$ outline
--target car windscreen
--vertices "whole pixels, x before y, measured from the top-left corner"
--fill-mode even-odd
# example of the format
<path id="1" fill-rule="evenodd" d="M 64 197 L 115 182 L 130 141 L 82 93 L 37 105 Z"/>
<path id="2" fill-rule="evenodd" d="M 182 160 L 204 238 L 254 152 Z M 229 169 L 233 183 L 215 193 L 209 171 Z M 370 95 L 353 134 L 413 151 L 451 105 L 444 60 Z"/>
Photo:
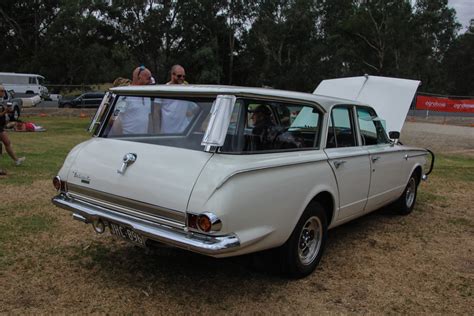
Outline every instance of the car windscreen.
<path id="1" fill-rule="evenodd" d="M 171 97 L 120 96 L 117 96 L 101 129 L 100 137 L 118 139 L 132 141 L 197 150 L 204 150 L 204 146 L 201 143 L 207 127 L 209 114 L 214 99 Z"/>

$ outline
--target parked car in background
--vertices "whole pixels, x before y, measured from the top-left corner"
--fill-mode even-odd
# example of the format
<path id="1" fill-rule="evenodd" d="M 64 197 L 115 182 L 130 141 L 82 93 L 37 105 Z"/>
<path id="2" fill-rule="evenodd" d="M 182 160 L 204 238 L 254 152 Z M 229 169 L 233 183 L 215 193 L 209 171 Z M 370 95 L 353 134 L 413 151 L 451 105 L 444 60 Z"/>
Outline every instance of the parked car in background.
<path id="1" fill-rule="evenodd" d="M 21 114 L 23 103 L 22 99 L 20 98 L 15 98 L 15 94 L 13 90 L 5 90 L 5 94 L 4 95 L 3 100 L 1 100 L 2 105 L 7 107 L 10 108 L 10 113 L 8 117 L 10 121 L 14 121 L 18 120 Z"/>
<path id="2" fill-rule="evenodd" d="M 75 97 L 69 98 L 63 98 L 59 99 L 58 103 L 58 107 L 62 108 L 67 107 L 73 108 L 76 107 L 98 107 L 100 104 L 105 94 L 104 92 L 87 92 Z"/>
<path id="3" fill-rule="evenodd" d="M 0 72 L 0 83 L 8 90 L 13 90 L 18 96 L 22 94 L 30 96 L 31 95 L 39 95 L 43 99 L 49 99 L 49 94 L 48 89 L 44 86 L 45 82 L 45 78 L 42 76 L 37 74 L 15 73 L 4 72 Z"/>
<path id="4" fill-rule="evenodd" d="M 239 87 L 174 85 L 120 87 L 111 89 L 97 111 L 90 128 L 94 137 L 72 149 L 53 183 L 58 193 L 53 199 L 54 204 L 71 212 L 75 219 L 92 225 L 97 233 L 104 233 L 108 228 L 111 234 L 143 247 L 165 244 L 215 257 L 228 257 L 274 249 L 275 263 L 292 277 L 302 277 L 311 273 L 320 262 L 326 243 L 328 230 L 391 203 L 400 215 L 408 214 L 413 210 L 420 181 L 426 179 L 432 168 L 427 163 L 429 150 L 402 145 L 398 140 L 405 115 L 394 115 L 386 118 L 395 129 L 387 133 L 382 119 L 377 114 L 395 105 L 406 114 L 419 82 L 411 80 L 371 77 L 365 81 L 362 77 L 357 96 L 377 94 L 376 102 L 370 105 L 361 101 L 305 93 L 268 89 Z M 343 82 L 336 91 L 349 89 Z"/>

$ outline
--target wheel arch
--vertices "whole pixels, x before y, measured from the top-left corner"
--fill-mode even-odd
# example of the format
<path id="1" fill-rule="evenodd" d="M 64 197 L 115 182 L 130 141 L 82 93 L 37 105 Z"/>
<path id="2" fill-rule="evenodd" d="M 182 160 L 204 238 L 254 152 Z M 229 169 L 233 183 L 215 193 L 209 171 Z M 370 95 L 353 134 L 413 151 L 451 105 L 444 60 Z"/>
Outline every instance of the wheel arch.
<path id="1" fill-rule="evenodd" d="M 416 177 L 417 185 L 420 183 L 422 176 L 422 166 L 418 164 L 419 165 L 415 165 L 413 170 L 410 175 L 410 178 L 413 173 Z"/>
<path id="2" fill-rule="evenodd" d="M 326 215 L 327 221 L 327 226 L 329 227 L 333 221 L 334 220 L 335 208 L 335 199 L 333 195 L 328 191 L 322 191 L 315 195 L 309 203 L 307 207 L 308 207 L 314 202 L 319 202 L 323 207 Z"/>

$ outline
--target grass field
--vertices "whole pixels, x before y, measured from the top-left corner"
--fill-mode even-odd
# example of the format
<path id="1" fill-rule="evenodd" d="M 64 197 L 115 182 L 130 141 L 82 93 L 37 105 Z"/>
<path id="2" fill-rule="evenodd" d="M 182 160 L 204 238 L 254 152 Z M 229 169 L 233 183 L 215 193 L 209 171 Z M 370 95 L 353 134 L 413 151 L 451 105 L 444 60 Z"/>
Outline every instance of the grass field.
<path id="1" fill-rule="evenodd" d="M 421 184 L 416 208 L 410 216 L 398 217 L 386 208 L 330 231 L 326 252 L 318 269 L 306 279 L 292 281 L 254 269 L 249 258 L 214 259 L 171 248 L 160 249 L 150 253 L 113 238 L 108 234 L 96 235 L 91 227 L 72 220 L 70 214 L 53 206 L 49 200 L 55 193 L 51 181 L 71 147 L 89 137 L 85 131 L 88 119 L 58 118 L 33 118 L 34 122 L 48 129 L 43 133 L 10 133 L 16 152 L 27 159 L 24 165 L 16 167 L 6 155 L 1 156 L 0 166 L 9 172 L 8 176 L 0 178 L 0 187 L 3 198 L 0 207 L 0 313 L 32 314 L 69 313 L 153 314 L 283 314 L 348 313 L 472 314 L 474 303 L 474 161 L 471 156 L 438 154 L 436 167 L 429 181 Z"/>

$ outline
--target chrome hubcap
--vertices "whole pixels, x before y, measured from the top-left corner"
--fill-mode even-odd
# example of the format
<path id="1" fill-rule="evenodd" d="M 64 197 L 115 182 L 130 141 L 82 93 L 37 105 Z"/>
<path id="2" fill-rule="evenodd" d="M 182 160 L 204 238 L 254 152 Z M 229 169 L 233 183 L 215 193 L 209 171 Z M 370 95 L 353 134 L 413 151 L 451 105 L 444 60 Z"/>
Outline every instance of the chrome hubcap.
<path id="1" fill-rule="evenodd" d="M 414 178 L 410 178 L 409 182 L 406 189 L 406 205 L 409 209 L 411 207 L 415 199 L 416 185 L 415 179 Z"/>
<path id="2" fill-rule="evenodd" d="M 304 225 L 300 233 L 299 240 L 298 254 L 301 263 L 305 265 L 311 264 L 314 260 L 319 252 L 321 246 L 322 236 L 323 231 L 321 222 L 319 218 L 315 216 L 308 219 Z"/>

